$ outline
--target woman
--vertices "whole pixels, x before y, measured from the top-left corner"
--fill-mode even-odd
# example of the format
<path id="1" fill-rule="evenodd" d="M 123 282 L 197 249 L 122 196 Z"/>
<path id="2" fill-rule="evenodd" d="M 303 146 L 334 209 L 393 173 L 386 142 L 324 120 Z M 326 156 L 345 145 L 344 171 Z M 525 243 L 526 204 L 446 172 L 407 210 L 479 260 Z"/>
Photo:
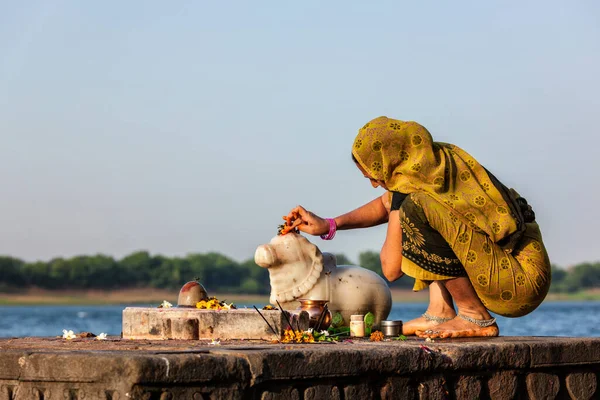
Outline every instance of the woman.
<path id="1" fill-rule="evenodd" d="M 382 270 L 387 279 L 393 281 L 406 274 L 416 279 L 414 290 L 429 288 L 430 302 L 426 312 L 421 317 L 404 324 L 403 334 L 435 338 L 478 336 L 498 336 L 499 329 L 490 311 L 506 317 L 518 317 L 530 313 L 544 300 L 550 285 L 550 264 L 533 211 L 515 191 L 507 188 L 467 153 L 454 145 L 433 141 L 429 132 L 419 124 L 381 117 L 368 122 L 359 132 L 354 142 L 352 154 L 357 167 L 375 188 L 382 187 L 387 191 L 384 195 L 350 212 L 332 219 L 324 219 L 298 206 L 289 213 L 298 213 L 302 221 L 299 230 L 331 240 L 337 230 L 371 227 L 388 222 L 386 238 L 381 251 Z"/>

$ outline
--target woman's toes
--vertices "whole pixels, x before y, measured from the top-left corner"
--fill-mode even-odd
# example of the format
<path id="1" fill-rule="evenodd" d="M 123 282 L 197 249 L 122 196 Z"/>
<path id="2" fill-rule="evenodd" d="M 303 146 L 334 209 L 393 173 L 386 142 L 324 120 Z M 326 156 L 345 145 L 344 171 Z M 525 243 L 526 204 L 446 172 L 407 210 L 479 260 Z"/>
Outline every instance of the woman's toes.
<path id="1" fill-rule="evenodd" d="M 432 334 L 434 334 L 434 331 L 432 330 L 426 330 L 422 331 L 416 331 L 416 336 L 423 338 L 426 338 L 431 337 Z"/>
<path id="2" fill-rule="evenodd" d="M 446 338 L 453 337 L 453 332 L 449 331 L 446 331 L 441 333 L 440 338 Z"/>

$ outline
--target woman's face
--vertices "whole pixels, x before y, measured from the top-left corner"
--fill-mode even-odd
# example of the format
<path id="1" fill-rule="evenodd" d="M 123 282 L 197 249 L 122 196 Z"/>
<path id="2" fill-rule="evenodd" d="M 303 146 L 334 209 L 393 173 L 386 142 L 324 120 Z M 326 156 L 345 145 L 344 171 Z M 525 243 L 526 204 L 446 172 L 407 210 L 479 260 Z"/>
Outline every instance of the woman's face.
<path id="1" fill-rule="evenodd" d="M 385 182 L 378 180 L 373 179 L 364 169 L 360 164 L 355 162 L 355 164 L 357 167 L 362 173 L 365 178 L 369 179 L 371 184 L 373 188 L 381 187 L 385 189 L 386 190 L 388 190 L 385 184 Z"/>

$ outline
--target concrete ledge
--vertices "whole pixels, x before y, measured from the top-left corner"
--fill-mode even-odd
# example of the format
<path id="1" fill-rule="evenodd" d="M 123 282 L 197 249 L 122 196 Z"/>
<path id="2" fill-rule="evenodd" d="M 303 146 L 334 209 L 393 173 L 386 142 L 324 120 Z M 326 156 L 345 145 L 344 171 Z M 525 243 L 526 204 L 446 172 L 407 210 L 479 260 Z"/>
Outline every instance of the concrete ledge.
<path id="1" fill-rule="evenodd" d="M 600 397 L 598 378 L 600 371 L 600 339 L 574 338 L 501 337 L 475 340 L 459 339 L 429 342 L 418 340 L 374 342 L 353 339 L 353 343 L 280 345 L 262 341 L 228 341 L 219 346 L 209 345 L 207 340 L 185 341 L 149 341 L 112 338 L 106 342 L 80 338 L 72 340 L 32 338 L 0 340 L 0 399 L 86 399 L 295 399 L 434 399 L 438 398 L 541 399 L 587 399 Z"/>
<path id="2" fill-rule="evenodd" d="M 165 340 L 169 339 L 192 340 L 217 338 L 273 340 L 282 337 L 283 331 L 289 325 L 280 310 L 261 310 L 262 317 L 253 309 L 210 310 L 190 308 L 163 308 L 127 307 L 123 312 L 123 335 L 124 339 Z M 309 328 L 309 315 L 305 311 L 297 315 L 291 314 L 292 323 L 297 324 L 302 331 Z M 278 334 L 277 337 L 262 318 L 264 317 Z"/>

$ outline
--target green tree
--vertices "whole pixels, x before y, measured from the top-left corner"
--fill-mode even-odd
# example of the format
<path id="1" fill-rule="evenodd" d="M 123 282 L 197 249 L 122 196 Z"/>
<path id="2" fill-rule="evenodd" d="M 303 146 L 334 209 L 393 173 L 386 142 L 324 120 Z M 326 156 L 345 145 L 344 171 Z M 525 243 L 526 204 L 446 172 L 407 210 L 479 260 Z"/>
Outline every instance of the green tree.
<path id="1" fill-rule="evenodd" d="M 202 255 L 206 267 L 204 270 L 204 275 L 201 281 L 208 290 L 235 290 L 239 288 L 241 283 L 243 270 L 237 262 L 221 254 L 214 252 L 213 252 Z"/>
<path id="2" fill-rule="evenodd" d="M 566 290 L 564 283 L 568 272 L 556 265 L 552 264 L 551 269 L 551 274 L 552 276 L 551 281 L 550 292 L 562 292 Z"/>
<path id="3" fill-rule="evenodd" d="M 122 273 L 122 269 L 118 263 L 111 257 L 106 255 L 98 254 L 93 256 L 87 257 L 87 269 L 89 272 L 89 287 L 98 289 L 102 288 L 109 289 L 131 286 L 128 281 L 126 276 Z"/>
<path id="4" fill-rule="evenodd" d="M 22 268 L 26 286 L 32 286 L 36 287 L 45 288 L 50 287 L 48 286 L 49 272 L 49 263 L 39 261 L 37 262 L 24 264 Z"/>
<path id="5" fill-rule="evenodd" d="M 414 279 L 405 275 L 393 282 L 388 282 L 383 274 L 382 269 L 380 255 L 379 253 L 372 251 L 366 251 L 359 254 L 359 265 L 363 267 L 371 270 L 377 273 L 385 279 L 388 283 L 390 287 L 395 288 L 409 289 L 413 287 L 414 283 Z"/>
<path id="6" fill-rule="evenodd" d="M 240 264 L 247 276 L 243 279 L 241 287 L 242 291 L 248 290 L 247 293 L 256 294 L 268 294 L 270 291 L 270 281 L 268 269 L 261 267 L 254 262 L 254 259 L 248 259 Z"/>
<path id="7" fill-rule="evenodd" d="M 335 254 L 337 265 L 357 265 L 351 261 L 345 254 L 341 253 L 339 253 Z"/>
<path id="8" fill-rule="evenodd" d="M 586 263 L 588 262 L 576 265 L 569 269 L 567 276 L 564 279 L 564 286 L 566 291 L 573 292 L 583 289 L 598 288 L 600 287 L 600 262 L 592 263 Z"/>
<path id="9" fill-rule="evenodd" d="M 68 261 L 62 258 L 54 258 L 49 263 L 49 274 L 48 279 L 45 286 L 42 287 L 52 289 L 60 289 L 73 287 L 71 280 L 71 268 Z"/>
<path id="10" fill-rule="evenodd" d="M 24 262 L 18 259 L 12 257 L 0 256 L 0 290 L 4 289 L 5 290 L 9 287 L 13 286 L 24 285 L 26 282 L 23 269 Z"/>
<path id="11" fill-rule="evenodd" d="M 88 256 L 78 256 L 64 261 L 66 265 L 65 267 L 69 272 L 69 286 L 75 288 L 87 289 L 93 287 L 98 284 L 92 280 L 92 266 Z"/>
<path id="12" fill-rule="evenodd" d="M 157 260 L 152 257 L 147 251 L 137 251 L 125 257 L 121 260 L 118 263 L 120 267 L 122 278 L 125 282 L 129 282 L 128 287 L 141 287 L 149 284 L 151 272 L 156 269 Z"/>
<path id="13" fill-rule="evenodd" d="M 163 256 L 159 255 L 152 257 L 150 274 L 149 279 L 150 277 L 149 286 L 156 288 L 173 288 L 177 286 L 173 281 L 173 271 L 175 266 L 174 260 Z"/>
<path id="14" fill-rule="evenodd" d="M 383 277 L 383 274 L 381 265 L 380 254 L 376 252 L 372 251 L 366 251 L 359 254 L 359 265 L 364 268 L 368 269 L 375 272 Z"/>

